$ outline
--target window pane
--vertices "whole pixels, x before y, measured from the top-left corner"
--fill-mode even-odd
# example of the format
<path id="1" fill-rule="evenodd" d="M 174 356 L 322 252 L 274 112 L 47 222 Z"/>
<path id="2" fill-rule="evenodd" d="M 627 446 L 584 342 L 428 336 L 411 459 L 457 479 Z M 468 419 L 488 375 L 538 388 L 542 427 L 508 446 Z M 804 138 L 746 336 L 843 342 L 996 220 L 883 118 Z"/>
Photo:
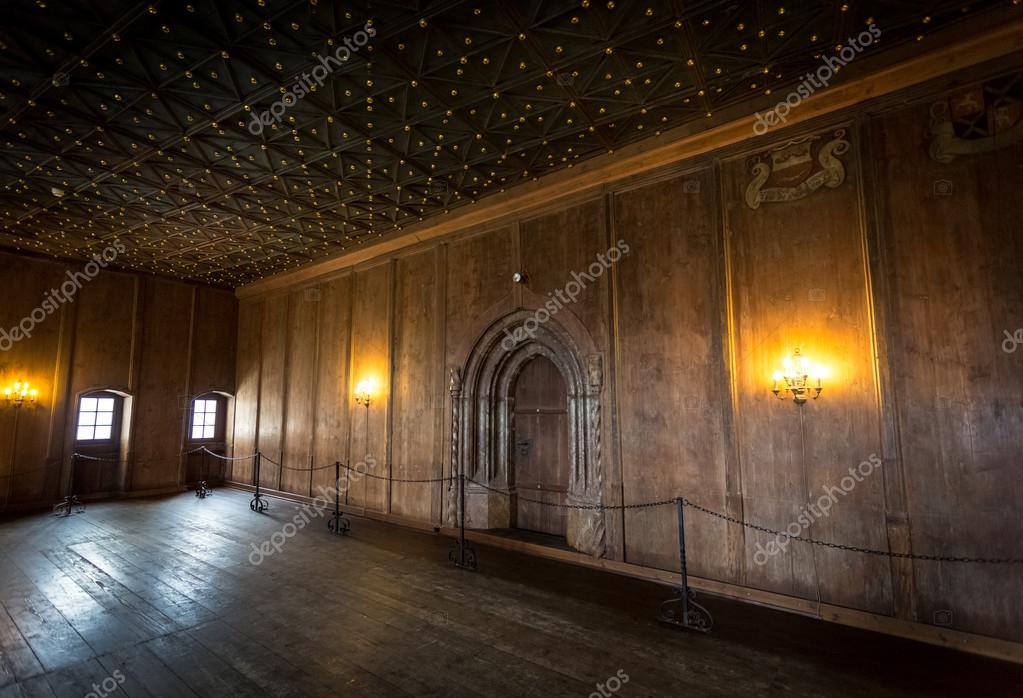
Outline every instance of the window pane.
<path id="1" fill-rule="evenodd" d="M 193 414 L 193 425 L 201 426 L 204 421 L 204 417 L 203 413 L 197 412 Z"/>
<path id="2" fill-rule="evenodd" d="M 210 439 L 214 438 L 214 432 L 215 428 L 212 426 L 205 426 L 204 431 L 203 438 Z"/>
<path id="3" fill-rule="evenodd" d="M 111 438 L 111 426 L 99 426 L 95 428 L 95 440 L 105 440 Z"/>
<path id="4" fill-rule="evenodd" d="M 90 426 L 79 426 L 77 433 L 77 440 L 91 440 L 93 437 L 93 428 Z"/>
<path id="5" fill-rule="evenodd" d="M 95 415 L 95 424 L 99 425 L 108 426 L 112 425 L 113 419 L 113 412 L 100 412 Z"/>
<path id="6" fill-rule="evenodd" d="M 114 398 L 99 398 L 97 401 L 97 411 L 103 411 L 112 412 L 114 409 Z"/>
<path id="7" fill-rule="evenodd" d="M 79 426 L 91 426 L 96 424 L 96 413 L 92 412 L 85 412 L 80 415 L 79 422 Z"/>
<path id="8" fill-rule="evenodd" d="M 210 426 L 215 425 L 216 421 L 216 412 L 209 412 L 205 414 L 205 425 Z"/>
<path id="9" fill-rule="evenodd" d="M 204 427 L 200 425 L 193 425 L 191 433 L 191 439 L 197 439 L 202 438 L 202 435 Z"/>
<path id="10" fill-rule="evenodd" d="M 80 405 L 80 411 L 96 411 L 97 398 L 82 398 Z"/>

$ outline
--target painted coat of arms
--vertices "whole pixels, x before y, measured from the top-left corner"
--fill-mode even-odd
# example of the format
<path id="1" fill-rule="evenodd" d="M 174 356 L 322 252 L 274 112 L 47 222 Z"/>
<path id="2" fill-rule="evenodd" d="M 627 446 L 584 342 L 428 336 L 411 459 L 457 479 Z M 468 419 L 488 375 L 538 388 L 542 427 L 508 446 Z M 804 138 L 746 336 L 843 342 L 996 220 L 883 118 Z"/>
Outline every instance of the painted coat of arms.
<path id="1" fill-rule="evenodd" d="M 838 158 L 850 148 L 844 128 L 835 132 L 830 140 L 823 140 L 820 136 L 812 135 L 796 139 L 751 159 L 753 179 L 746 188 L 745 199 L 749 208 L 758 209 L 761 203 L 772 203 L 794 201 L 808 196 L 822 187 L 837 188 L 845 181 L 846 173 L 844 163 Z"/>
<path id="2" fill-rule="evenodd" d="M 935 161 L 946 163 L 953 161 L 956 156 L 983 153 L 1023 141 L 1023 73 L 1018 73 L 950 94 L 946 99 L 932 105 L 930 129 L 931 141 L 929 151 Z"/>

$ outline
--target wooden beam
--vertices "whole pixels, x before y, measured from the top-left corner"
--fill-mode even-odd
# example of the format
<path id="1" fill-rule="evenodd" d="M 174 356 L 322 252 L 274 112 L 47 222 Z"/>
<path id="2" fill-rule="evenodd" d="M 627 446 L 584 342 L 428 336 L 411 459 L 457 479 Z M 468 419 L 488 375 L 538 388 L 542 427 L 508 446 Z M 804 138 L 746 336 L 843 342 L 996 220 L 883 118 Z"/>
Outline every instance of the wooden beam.
<path id="1" fill-rule="evenodd" d="M 405 247 L 543 207 L 557 200 L 600 188 L 612 182 L 755 138 L 753 129 L 756 119 L 750 115 L 693 134 L 691 125 L 665 132 L 661 137 L 640 142 L 615 153 L 596 157 L 572 168 L 560 171 L 487 198 L 484 203 L 472 204 L 437 221 L 425 221 L 394 237 L 240 287 L 236 291 L 237 297 L 244 298 L 262 294 L 346 268 L 399 250 Z M 975 65 L 1023 51 L 1023 19 L 1004 23 L 994 29 L 939 48 L 813 95 L 803 101 L 788 117 L 788 126 L 804 123 Z"/>

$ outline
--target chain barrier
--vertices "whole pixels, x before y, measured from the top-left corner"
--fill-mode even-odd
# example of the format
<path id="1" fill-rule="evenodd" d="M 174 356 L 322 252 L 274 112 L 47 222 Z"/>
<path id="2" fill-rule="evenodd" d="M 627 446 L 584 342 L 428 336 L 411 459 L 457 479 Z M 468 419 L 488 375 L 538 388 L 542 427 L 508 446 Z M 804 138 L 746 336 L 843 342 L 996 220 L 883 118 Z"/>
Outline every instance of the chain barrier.
<path id="1" fill-rule="evenodd" d="M 641 503 L 615 505 L 593 504 L 574 504 L 547 502 L 523 496 L 519 493 L 518 500 L 537 504 L 553 508 L 581 510 L 626 510 L 652 508 L 675 504 L 676 499 L 672 499 Z M 468 477 L 467 481 L 488 490 L 509 497 L 513 496 L 513 492 L 492 487 Z"/>
<path id="2" fill-rule="evenodd" d="M 357 469 L 353 469 L 351 466 L 346 464 L 344 467 L 349 471 L 353 471 L 362 476 L 368 477 L 372 479 L 385 480 L 390 482 L 407 483 L 429 483 L 448 482 L 449 478 L 445 477 L 437 478 L 409 479 L 410 478 L 396 478 L 372 474 L 367 471 L 361 471 Z"/>
<path id="3" fill-rule="evenodd" d="M 548 502 L 518 495 L 518 500 L 552 508 L 582 510 L 610 511 L 652 508 L 674 504 L 680 499 L 684 506 L 719 519 L 754 530 L 813 545 L 852 552 L 902 559 L 927 561 L 987 564 L 1023 564 L 1023 559 L 1015 558 L 988 558 L 957 556 L 949 556 L 895 552 L 836 543 L 806 537 L 794 536 L 785 531 L 780 531 L 741 520 L 699 505 L 683 497 L 649 502 L 617 505 L 591 504 L 576 504 Z M 512 493 L 506 490 L 496 488 L 468 477 L 468 481 L 489 491 L 511 497 Z"/>
<path id="4" fill-rule="evenodd" d="M 909 553 L 902 553 L 843 544 L 792 535 L 787 532 L 752 523 L 709 509 L 683 497 L 628 504 L 576 504 L 545 501 L 517 494 L 518 500 L 550 508 L 590 511 L 617 511 L 647 509 L 673 505 L 680 501 L 683 506 L 730 523 L 752 530 L 826 548 L 899 559 L 942 562 L 1022 565 L 1023 558 L 990 558 Z M 396 478 L 360 470 L 348 464 L 342 465 L 350 475 L 353 470 L 360 476 L 382 481 L 410 484 L 454 483 L 455 479 L 451 476 L 432 478 Z M 317 471 L 335 467 L 334 463 L 317 467 L 301 468 L 284 465 L 258 452 L 247 456 L 231 457 L 217 454 L 203 446 L 183 453 L 184 455 L 203 451 L 219 459 L 227 461 L 239 461 L 260 458 L 284 469 L 302 472 Z M 513 493 L 467 477 L 466 481 L 491 492 L 511 498 Z M 75 453 L 76 457 L 89 461 L 118 462 L 118 460 Z M 19 474 L 30 473 L 56 466 L 46 466 L 35 470 L 25 471 Z M 12 477 L 12 473 L 0 477 Z"/>
<path id="5" fill-rule="evenodd" d="M 785 531 L 779 531 L 755 524 L 718 512 L 709 509 L 682 498 L 683 505 L 716 518 L 754 530 L 783 537 L 788 540 L 800 541 L 814 545 L 857 553 L 883 556 L 892 558 L 940 562 L 976 563 L 981 564 L 1023 564 L 1023 559 L 1017 558 L 987 558 L 956 556 L 946 556 L 910 553 L 901 553 L 841 544 L 804 537 L 794 536 Z"/>
<path id="6" fill-rule="evenodd" d="M 226 461 L 238 461 L 247 460 L 255 458 L 258 454 L 255 453 L 250 455 L 238 457 L 230 457 L 212 452 L 204 446 L 198 450 L 203 450 L 210 455 L 216 458 Z"/>

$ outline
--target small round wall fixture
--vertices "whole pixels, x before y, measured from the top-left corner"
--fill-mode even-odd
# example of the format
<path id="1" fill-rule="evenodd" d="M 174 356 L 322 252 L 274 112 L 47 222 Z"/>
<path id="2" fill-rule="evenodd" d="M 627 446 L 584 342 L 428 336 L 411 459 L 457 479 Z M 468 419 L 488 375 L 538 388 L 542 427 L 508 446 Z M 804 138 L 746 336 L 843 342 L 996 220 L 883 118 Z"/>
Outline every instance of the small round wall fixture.
<path id="1" fill-rule="evenodd" d="M 514 283 L 525 283 L 527 280 L 527 276 L 525 272 L 517 271 L 512 274 L 512 279 Z"/>

